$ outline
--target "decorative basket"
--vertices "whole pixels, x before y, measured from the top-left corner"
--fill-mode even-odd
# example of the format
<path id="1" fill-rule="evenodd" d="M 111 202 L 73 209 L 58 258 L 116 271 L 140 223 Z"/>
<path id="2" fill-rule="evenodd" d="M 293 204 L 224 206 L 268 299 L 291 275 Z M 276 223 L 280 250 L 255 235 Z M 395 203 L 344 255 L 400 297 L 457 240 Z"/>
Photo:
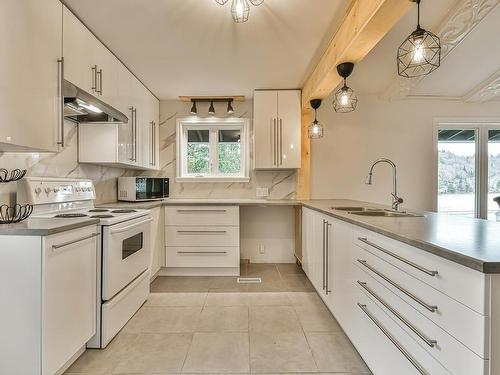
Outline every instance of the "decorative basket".
<path id="1" fill-rule="evenodd" d="M 25 168 L 24 170 L 18 169 L 14 169 L 9 172 L 8 170 L 4 168 L 0 168 L 0 183 L 7 183 L 19 180 L 20 179 L 25 176 L 26 172 L 27 172 Z"/>
<path id="2" fill-rule="evenodd" d="M 28 218 L 31 214 L 33 210 L 33 206 L 29 204 L 23 205 L 18 204 L 11 206 L 5 204 L 0 206 L 0 224 L 8 224 L 20 222 Z"/>

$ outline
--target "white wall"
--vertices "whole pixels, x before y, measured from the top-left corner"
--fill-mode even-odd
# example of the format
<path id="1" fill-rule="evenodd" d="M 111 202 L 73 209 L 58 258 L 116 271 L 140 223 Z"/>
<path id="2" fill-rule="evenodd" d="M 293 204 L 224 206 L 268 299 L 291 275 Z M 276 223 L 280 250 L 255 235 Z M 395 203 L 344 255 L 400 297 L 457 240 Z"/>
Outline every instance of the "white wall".
<path id="1" fill-rule="evenodd" d="M 295 263 L 294 253 L 295 239 L 295 214 L 293 206 L 268 206 L 264 207 L 252 206 L 242 206 L 240 209 L 240 250 L 242 259 L 248 259 L 253 263 Z M 264 254 L 260 254 L 259 245 L 264 245 Z"/>
<path id="2" fill-rule="evenodd" d="M 380 157 L 388 157 L 398 165 L 398 192 L 405 200 L 405 207 L 432 211 L 435 191 L 435 150 L 433 135 L 435 119 L 447 117 L 460 118 L 471 118 L 500 117 L 500 106 L 498 102 L 482 103 L 466 103 L 458 101 L 434 100 L 406 100 L 390 102 L 380 99 L 376 95 L 361 96 L 359 98 L 358 108 L 354 112 L 347 114 L 336 114 L 333 109 L 331 97 L 324 101 L 318 112 L 318 119 L 325 127 L 325 137 L 311 142 L 312 155 L 311 162 L 311 189 L 312 198 L 349 198 L 387 204 L 391 203 L 392 180 L 390 167 L 386 165 L 378 165 L 374 171 L 373 185 L 369 186 L 364 183 L 367 172 L 371 162 Z"/>

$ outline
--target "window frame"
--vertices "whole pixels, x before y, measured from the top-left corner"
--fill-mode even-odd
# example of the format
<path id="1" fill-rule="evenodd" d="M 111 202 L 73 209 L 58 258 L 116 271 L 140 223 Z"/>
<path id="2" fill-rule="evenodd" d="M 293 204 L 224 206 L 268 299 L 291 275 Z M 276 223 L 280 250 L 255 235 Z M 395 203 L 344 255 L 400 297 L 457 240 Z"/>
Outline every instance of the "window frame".
<path id="1" fill-rule="evenodd" d="M 434 122 L 433 136 L 434 160 L 433 170 L 434 174 L 433 199 L 433 210 L 438 213 L 438 170 L 439 166 L 438 139 L 438 131 L 444 129 L 459 129 L 474 130 L 477 140 L 475 145 L 476 149 L 475 163 L 476 171 L 475 192 L 476 190 L 475 205 L 475 218 L 488 219 L 488 136 L 490 130 L 500 130 L 500 118 L 436 118 Z"/>
<path id="2" fill-rule="evenodd" d="M 177 154 L 176 181 L 183 182 L 247 182 L 250 180 L 249 175 L 249 164 L 250 160 L 249 149 L 249 120 L 245 118 L 178 118 L 176 124 L 176 144 Z M 219 174 L 218 169 L 218 130 L 240 130 L 240 144 L 241 166 L 239 174 Z M 209 173 L 196 175 L 187 173 L 187 146 L 188 142 L 187 133 L 188 130 L 209 130 Z"/>

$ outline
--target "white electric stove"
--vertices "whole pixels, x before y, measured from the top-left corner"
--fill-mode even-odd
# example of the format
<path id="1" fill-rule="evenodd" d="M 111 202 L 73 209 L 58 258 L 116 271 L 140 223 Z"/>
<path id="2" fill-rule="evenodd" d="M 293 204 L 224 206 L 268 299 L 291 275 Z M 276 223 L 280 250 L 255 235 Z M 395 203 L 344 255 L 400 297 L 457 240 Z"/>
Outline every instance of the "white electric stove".
<path id="1" fill-rule="evenodd" d="M 152 221 L 149 210 L 137 209 L 98 208 L 94 207 L 95 192 L 92 180 L 59 178 L 27 177 L 18 182 L 18 203 L 28 203 L 34 206 L 32 217 L 66 220 L 76 218 L 98 218 L 100 235 L 97 270 L 98 299 L 96 336 L 86 346 L 94 348 L 104 348 L 120 330 L 146 300 L 149 293 L 149 274 L 151 234 L 150 222 Z"/>

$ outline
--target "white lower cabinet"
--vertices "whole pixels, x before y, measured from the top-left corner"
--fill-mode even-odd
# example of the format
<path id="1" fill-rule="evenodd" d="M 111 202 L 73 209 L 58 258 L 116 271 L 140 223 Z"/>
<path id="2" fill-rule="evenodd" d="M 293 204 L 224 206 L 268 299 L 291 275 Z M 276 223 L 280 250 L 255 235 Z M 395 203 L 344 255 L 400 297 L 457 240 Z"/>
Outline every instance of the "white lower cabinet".
<path id="1" fill-rule="evenodd" d="M 0 374 L 19 375 L 33 374 L 52 375 L 64 370 L 85 347 L 86 342 L 96 333 L 96 294 L 97 250 L 98 228 L 94 225 L 44 237 L 36 236 L 3 236 L 0 248 L 0 294 L 4 302 L 0 314 Z"/>
<path id="2" fill-rule="evenodd" d="M 160 206 L 151 209 L 151 216 L 153 219 L 151 223 L 151 249 L 150 274 L 151 278 L 155 277 L 155 276 L 165 264 L 165 241 L 165 220 L 163 212 L 163 208 Z"/>
<path id="3" fill-rule="evenodd" d="M 482 375 L 495 373 L 490 359 L 498 350 L 492 347 L 496 340 L 490 340 L 493 315 L 487 306 L 496 304 L 494 294 L 490 295 L 491 282 L 489 276 L 351 224 L 303 207 L 303 264 L 304 270 L 321 297 L 331 311 L 371 370 L 375 375 L 400 374 L 454 374 L 458 375 L 475 374 Z"/>
<path id="4" fill-rule="evenodd" d="M 170 275 L 228 275 L 239 276 L 240 248 L 239 206 L 192 206 L 165 206 L 165 241 L 166 273 Z"/>

